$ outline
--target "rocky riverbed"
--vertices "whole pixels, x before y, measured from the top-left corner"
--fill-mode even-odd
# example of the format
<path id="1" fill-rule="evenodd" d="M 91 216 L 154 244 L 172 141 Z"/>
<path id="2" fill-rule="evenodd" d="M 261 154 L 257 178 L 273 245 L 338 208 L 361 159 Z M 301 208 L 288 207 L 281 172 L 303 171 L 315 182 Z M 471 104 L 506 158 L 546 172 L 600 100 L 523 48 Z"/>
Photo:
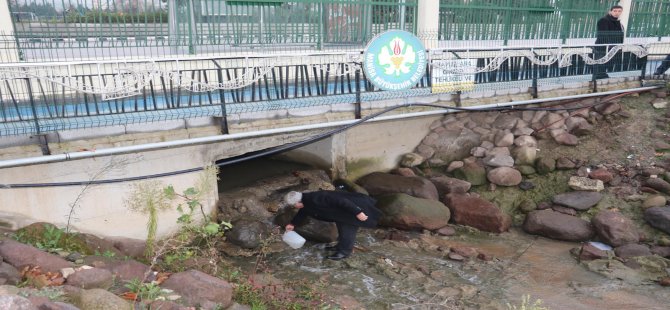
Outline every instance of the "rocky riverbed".
<path id="1" fill-rule="evenodd" d="M 46 224 L 35 224 L 16 232 L 8 232 L 0 245 L 0 309 L 118 309 L 126 307 L 153 309 L 182 309 L 190 307 L 213 309 L 500 309 L 528 307 L 534 309 L 666 309 L 670 294 L 670 210 L 666 199 L 670 194 L 670 111 L 667 107 L 667 90 L 615 98 L 563 103 L 541 110 L 449 114 L 431 126 L 431 131 L 412 154 L 405 154 L 394 171 L 372 173 L 355 180 L 331 180 L 323 170 L 298 170 L 220 193 L 218 220 L 232 223 L 232 229 L 213 234 L 191 227 L 187 234 L 158 243 L 154 255 L 146 255 L 145 244 L 136 240 L 103 239 L 82 234 L 61 236 L 68 243 L 52 243 L 60 230 Z M 358 191 L 374 196 L 384 214 L 379 228 L 361 230 L 353 256 L 342 261 L 326 261 L 324 245 L 337 239 L 335 225 L 310 219 L 295 229 L 309 240 L 302 249 L 292 250 L 280 241 L 282 227 L 295 212 L 281 203 L 281 197 L 290 190 L 310 191 L 319 189 Z"/>

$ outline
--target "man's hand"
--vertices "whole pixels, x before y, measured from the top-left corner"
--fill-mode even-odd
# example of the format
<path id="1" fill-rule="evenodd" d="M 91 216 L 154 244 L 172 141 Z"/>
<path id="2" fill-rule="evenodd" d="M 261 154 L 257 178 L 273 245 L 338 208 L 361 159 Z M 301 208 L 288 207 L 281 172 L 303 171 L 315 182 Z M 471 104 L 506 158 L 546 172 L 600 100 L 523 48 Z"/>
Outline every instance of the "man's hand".
<path id="1" fill-rule="evenodd" d="M 294 229 L 294 225 L 290 224 L 288 224 L 285 226 L 285 230 L 288 231 L 293 231 Z"/>
<path id="2" fill-rule="evenodd" d="M 358 214 L 357 213 L 356 218 L 361 221 L 365 221 L 369 218 L 368 217 L 365 213 L 362 212 Z"/>

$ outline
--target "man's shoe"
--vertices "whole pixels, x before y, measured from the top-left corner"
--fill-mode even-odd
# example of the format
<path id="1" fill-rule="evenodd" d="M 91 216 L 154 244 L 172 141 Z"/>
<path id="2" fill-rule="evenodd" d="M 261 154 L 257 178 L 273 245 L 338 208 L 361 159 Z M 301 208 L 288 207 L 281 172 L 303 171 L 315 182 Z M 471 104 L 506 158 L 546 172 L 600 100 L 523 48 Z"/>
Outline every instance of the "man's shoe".
<path id="1" fill-rule="evenodd" d="M 324 249 L 330 251 L 338 250 L 338 245 L 327 245 L 329 246 L 325 246 Z"/>
<path id="2" fill-rule="evenodd" d="M 334 260 L 341 260 L 347 258 L 349 255 L 339 252 L 336 253 L 332 255 L 327 257 L 327 259 Z"/>

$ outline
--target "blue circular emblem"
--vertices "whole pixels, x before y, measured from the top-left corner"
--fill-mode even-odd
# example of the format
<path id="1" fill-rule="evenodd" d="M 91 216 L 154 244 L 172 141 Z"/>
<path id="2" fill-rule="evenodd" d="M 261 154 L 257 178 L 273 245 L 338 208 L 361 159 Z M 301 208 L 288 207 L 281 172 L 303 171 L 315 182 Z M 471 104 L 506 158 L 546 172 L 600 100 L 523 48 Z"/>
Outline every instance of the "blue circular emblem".
<path id="1" fill-rule="evenodd" d="M 409 89 L 415 86 L 424 75 L 427 61 L 425 48 L 420 40 L 415 36 L 409 32 L 398 30 L 390 30 L 377 36 L 369 42 L 364 53 L 364 59 L 363 61 L 364 71 L 369 81 L 382 90 L 402 90 Z"/>

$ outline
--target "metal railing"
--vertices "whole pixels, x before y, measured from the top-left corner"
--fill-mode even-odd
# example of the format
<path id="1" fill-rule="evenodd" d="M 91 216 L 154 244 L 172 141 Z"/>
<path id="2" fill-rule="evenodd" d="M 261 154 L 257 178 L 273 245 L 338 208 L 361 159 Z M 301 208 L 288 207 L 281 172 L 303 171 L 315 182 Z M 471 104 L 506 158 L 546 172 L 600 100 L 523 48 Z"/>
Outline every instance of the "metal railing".
<path id="1" fill-rule="evenodd" d="M 342 104 L 352 104 L 360 117 L 360 103 L 366 102 L 447 92 L 456 95 L 470 91 L 515 89 L 537 95 L 538 85 L 594 81 L 593 69 L 598 67 L 612 77 L 649 77 L 661 64 L 666 55 L 670 53 L 670 44 L 656 43 L 652 45 L 602 45 L 607 61 L 600 64 L 593 63 L 595 46 L 514 47 L 434 48 L 428 52 L 429 65 L 424 76 L 414 88 L 406 91 L 381 91 L 370 84 L 361 68 L 362 50 L 348 53 L 288 53 L 248 57 L 212 57 L 166 58 L 159 61 L 146 60 L 58 62 L 29 64 L 0 64 L 0 136 L 41 134 L 45 132 L 208 116 L 223 117 L 222 131 L 227 132 L 226 119 L 230 114 Z M 434 83 L 439 75 L 456 78 L 457 88 L 450 84 L 441 89 Z M 467 64 L 470 71 L 454 72 L 450 64 Z"/>

